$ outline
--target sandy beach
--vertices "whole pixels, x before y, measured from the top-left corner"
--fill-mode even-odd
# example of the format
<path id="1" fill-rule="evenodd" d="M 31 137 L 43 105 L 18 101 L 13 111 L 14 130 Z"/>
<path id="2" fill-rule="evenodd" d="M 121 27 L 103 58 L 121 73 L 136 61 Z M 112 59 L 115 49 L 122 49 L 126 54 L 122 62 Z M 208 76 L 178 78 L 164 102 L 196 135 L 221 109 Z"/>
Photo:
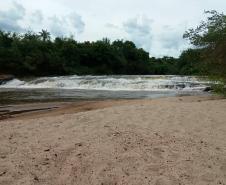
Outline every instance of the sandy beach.
<path id="1" fill-rule="evenodd" d="M 73 103 L 67 102 L 35 105 L 45 109 L 33 112 L 27 112 L 6 117 L 0 121 L 0 185 L 7 185 L 73 185 L 143 185 L 147 184 L 160 185 L 207 185 L 226 184 L 226 99 L 207 97 L 173 97 L 151 100 L 113 100 Z"/>

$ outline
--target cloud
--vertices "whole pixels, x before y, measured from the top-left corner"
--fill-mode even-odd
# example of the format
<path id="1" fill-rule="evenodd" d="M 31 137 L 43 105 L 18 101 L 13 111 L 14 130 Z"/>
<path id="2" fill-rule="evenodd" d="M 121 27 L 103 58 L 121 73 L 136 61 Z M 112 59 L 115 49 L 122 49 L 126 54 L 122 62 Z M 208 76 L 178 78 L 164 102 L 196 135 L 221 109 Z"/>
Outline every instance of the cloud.
<path id="1" fill-rule="evenodd" d="M 76 32 L 80 34 L 84 32 L 85 24 L 83 21 L 81 16 L 74 12 L 73 13 L 69 15 L 68 20 L 72 27 Z"/>
<path id="2" fill-rule="evenodd" d="M 112 29 L 118 29 L 120 28 L 116 25 L 111 23 L 107 23 L 106 22 L 105 27 Z"/>
<path id="3" fill-rule="evenodd" d="M 160 36 L 159 40 L 162 44 L 162 47 L 168 49 L 173 49 L 177 50 L 181 48 L 180 47 L 184 44 L 183 36 L 182 38 L 183 32 L 182 30 L 175 29 L 169 26 L 163 26 L 163 31 Z"/>
<path id="4" fill-rule="evenodd" d="M 14 1 L 11 8 L 8 10 L 4 11 L 0 11 L 0 29 L 7 31 L 12 31 L 19 32 L 23 30 L 23 29 L 20 25 L 19 21 L 23 20 L 24 17 L 26 13 L 25 8 L 20 4 Z"/>
<path id="5" fill-rule="evenodd" d="M 97 1 L 85 0 L 81 1 L 77 0 L 28 0 L 0 0 L 0 29 L 19 32 L 24 32 L 27 30 L 32 30 L 37 32 L 42 29 L 46 29 L 51 32 L 54 36 L 68 36 L 73 34 L 77 40 L 83 41 L 86 40 L 97 40 L 107 36 L 111 39 L 126 39 L 134 41 L 138 47 L 142 47 L 153 55 L 157 56 L 168 55 L 177 56 L 185 45 L 181 37 L 185 29 L 192 27 L 196 27 L 204 17 L 203 10 L 209 10 L 214 9 L 220 12 L 226 12 L 225 0 L 192 0 L 188 1 L 174 0 L 169 1 L 163 0 L 133 0 L 131 4 L 131 0 L 95 0 Z M 187 22 L 187 25 L 180 25 L 181 22 Z M 147 15 L 145 16 L 137 16 L 135 15 Z M 171 26 L 163 26 L 167 24 Z M 149 19 L 150 17 L 154 22 Z"/>
<path id="6" fill-rule="evenodd" d="M 0 10 L 0 29 L 4 30 L 5 31 L 22 32 L 26 32 L 26 30 L 33 30 L 37 31 L 42 29 L 46 29 L 51 31 L 51 33 L 55 36 L 59 36 L 70 35 L 81 34 L 83 33 L 85 28 L 85 24 L 83 20 L 82 21 L 82 17 L 75 12 L 70 13 L 66 15 L 60 14 L 62 15 L 44 16 L 44 15 L 41 10 L 35 10 L 35 9 L 28 11 L 26 11 L 25 7 L 15 1 L 14 1 L 10 4 L 10 8 L 7 10 Z"/>
<path id="7" fill-rule="evenodd" d="M 44 18 L 44 17 L 41 11 L 39 10 L 37 10 L 33 12 L 31 16 L 31 19 L 30 20 L 34 23 L 41 24 L 43 22 Z"/>
<path id="8" fill-rule="evenodd" d="M 184 40 L 182 36 L 185 30 L 184 22 L 180 24 L 175 26 L 171 26 L 167 25 L 163 26 L 158 30 L 154 36 L 153 41 L 153 46 L 151 49 L 152 53 L 158 53 L 157 57 L 158 56 L 168 55 L 173 56 L 179 56 L 182 50 L 186 49 L 188 47 L 188 43 Z"/>
<path id="9" fill-rule="evenodd" d="M 50 22 L 48 27 L 49 27 L 51 34 L 53 34 L 55 36 L 63 36 L 65 33 L 66 29 L 64 28 L 65 24 L 65 20 L 63 18 L 55 16 L 53 16 L 49 18 L 49 22 Z"/>
<path id="10" fill-rule="evenodd" d="M 66 34 L 68 35 L 69 34 L 73 35 L 76 34 L 81 34 L 83 33 L 85 28 L 85 24 L 81 16 L 74 12 L 68 15 L 62 16 L 56 16 L 49 17 L 48 24 L 48 26 L 51 32 L 54 36 L 62 36 Z"/>
<path id="11" fill-rule="evenodd" d="M 123 23 L 123 27 L 124 31 L 128 34 L 129 38 L 130 39 L 135 42 L 135 44 L 139 47 L 141 47 L 148 51 L 150 50 L 152 39 L 151 25 L 153 21 L 150 19 L 144 16 L 140 16 L 132 19 L 130 19 Z"/>

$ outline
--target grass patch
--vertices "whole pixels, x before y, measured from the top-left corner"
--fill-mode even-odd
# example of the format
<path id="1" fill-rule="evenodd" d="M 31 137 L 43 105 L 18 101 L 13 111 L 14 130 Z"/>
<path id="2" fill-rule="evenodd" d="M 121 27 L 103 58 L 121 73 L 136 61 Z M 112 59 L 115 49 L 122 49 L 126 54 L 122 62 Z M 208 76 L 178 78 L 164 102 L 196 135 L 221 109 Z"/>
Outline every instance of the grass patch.
<path id="1" fill-rule="evenodd" d="M 224 95 L 222 96 L 226 97 L 226 84 L 223 82 L 218 83 L 220 84 L 216 84 L 212 85 L 212 86 L 214 93 L 221 95 Z"/>

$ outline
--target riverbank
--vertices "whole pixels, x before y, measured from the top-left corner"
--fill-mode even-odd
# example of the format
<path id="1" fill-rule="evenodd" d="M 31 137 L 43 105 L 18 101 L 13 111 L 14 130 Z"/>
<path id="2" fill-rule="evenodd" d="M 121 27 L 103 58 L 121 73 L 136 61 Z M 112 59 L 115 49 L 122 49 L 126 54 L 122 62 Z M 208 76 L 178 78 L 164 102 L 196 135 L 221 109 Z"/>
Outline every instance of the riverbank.
<path id="1" fill-rule="evenodd" d="M 150 101 L 154 101 L 156 100 L 138 99 L 131 100 L 123 99 L 110 99 L 106 100 L 84 100 L 70 101 L 66 101 L 40 102 L 36 102 L 30 103 L 26 102 L 22 102 L 14 104 L 10 104 L 0 105 L 0 121 L 7 120 L 7 119 L 11 120 L 24 119 L 30 119 L 43 117 L 56 116 L 67 114 L 73 114 L 81 112 L 85 112 L 95 110 L 111 107 L 122 105 L 133 105 L 137 103 L 145 102 Z M 179 100 L 182 101 L 186 99 L 186 101 L 191 100 L 195 101 L 196 99 L 198 101 L 215 100 L 223 98 L 219 96 L 211 96 L 207 95 L 205 96 L 197 96 L 185 97 L 187 98 L 180 97 Z M 156 99 L 157 101 L 161 99 Z M 163 99 L 165 98 L 160 98 Z"/>
<path id="2" fill-rule="evenodd" d="M 109 107 L 119 106 L 120 105 L 133 104 L 137 101 L 142 101 L 140 100 L 79 100 L 81 101 L 76 100 L 78 101 L 54 102 L 40 102 L 12 104 L 8 104 L 0 106 L 0 121 L 3 120 L 1 121 L 8 119 L 12 120 L 23 119 L 30 119 L 43 117 L 56 116 L 67 114 L 73 114 L 81 112 L 85 112 L 93 110 L 101 109 Z"/>
<path id="3" fill-rule="evenodd" d="M 226 131 L 225 119 L 226 100 L 217 98 L 197 97 L 176 97 L 151 100 L 130 100 L 114 102 L 110 101 L 103 106 L 100 102 L 91 104 L 94 108 L 76 112 L 72 104 L 64 106 L 60 109 L 46 110 L 41 113 L 31 113 L 11 119 L 0 121 L 0 184 L 8 185 L 15 184 L 78 184 L 82 185 L 91 184 L 169 184 L 226 184 L 226 143 L 225 139 Z"/>

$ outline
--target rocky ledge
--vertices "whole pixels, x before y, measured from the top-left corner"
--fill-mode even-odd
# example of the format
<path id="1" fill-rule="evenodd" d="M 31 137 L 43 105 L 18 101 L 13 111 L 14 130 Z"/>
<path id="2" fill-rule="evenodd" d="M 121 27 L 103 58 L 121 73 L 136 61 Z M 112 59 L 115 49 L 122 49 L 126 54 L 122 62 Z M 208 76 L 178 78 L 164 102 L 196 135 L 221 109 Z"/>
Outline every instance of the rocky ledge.
<path id="1" fill-rule="evenodd" d="M 11 80 L 15 78 L 14 77 L 13 75 L 0 75 L 0 85 L 7 83 L 6 82 Z"/>

